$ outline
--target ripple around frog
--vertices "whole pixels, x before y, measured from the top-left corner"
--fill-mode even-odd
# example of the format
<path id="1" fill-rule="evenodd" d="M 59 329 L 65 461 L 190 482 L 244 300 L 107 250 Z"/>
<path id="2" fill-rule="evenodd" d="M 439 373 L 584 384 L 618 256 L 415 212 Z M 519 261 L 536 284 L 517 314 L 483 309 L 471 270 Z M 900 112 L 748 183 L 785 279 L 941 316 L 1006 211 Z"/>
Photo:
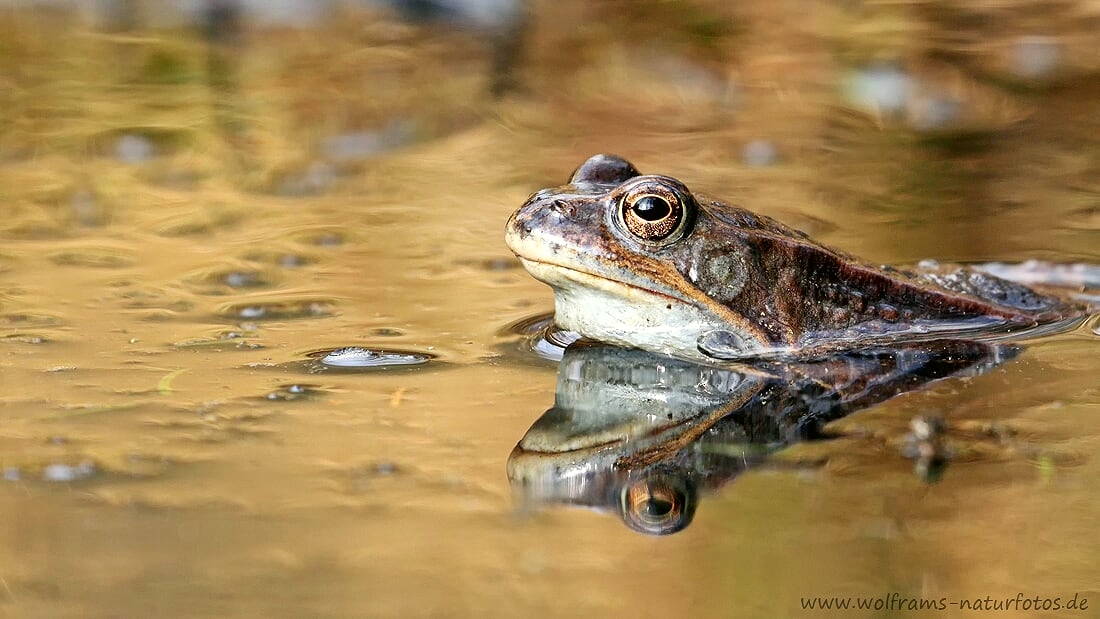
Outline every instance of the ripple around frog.
<path id="1" fill-rule="evenodd" d="M 1070 317 L 1044 324 L 1019 326 L 995 319 L 982 317 L 973 319 L 944 321 L 915 320 L 905 326 L 883 323 L 866 323 L 844 331 L 845 341 L 855 344 L 854 348 L 865 347 L 902 345 L 910 343 L 930 342 L 945 339 L 957 339 L 982 342 L 1018 343 L 1073 331 L 1082 325 L 1089 317 L 1087 315 Z M 818 347 L 828 353 L 831 341 L 836 340 L 836 333 L 830 332 L 825 334 L 807 333 L 798 344 L 811 352 Z M 781 348 L 774 351 L 766 351 L 763 356 L 783 357 L 786 351 Z"/>
<path id="2" fill-rule="evenodd" d="M 1076 316 L 1042 325 L 1014 326 L 992 319 L 978 319 L 971 321 L 916 321 L 910 325 L 884 325 L 877 331 L 873 325 L 863 325 L 848 330 L 845 336 L 848 341 L 861 343 L 852 349 L 900 345 L 948 339 L 962 339 L 983 342 L 1017 343 L 1034 340 L 1073 331 L 1084 325 L 1091 325 L 1095 333 L 1100 334 L 1100 313 L 1089 316 Z M 531 352 L 538 359 L 559 362 L 567 348 L 581 338 L 575 333 L 562 329 L 555 324 L 553 312 L 545 312 L 526 317 L 508 324 L 498 332 L 498 336 L 506 338 L 520 337 L 516 342 L 507 342 L 504 352 L 523 354 L 526 360 L 531 360 Z M 807 352 L 798 357 L 808 360 L 828 356 L 834 352 L 829 342 L 836 337 L 835 333 L 818 334 L 808 333 L 802 343 Z M 747 360 L 739 355 L 727 359 L 723 357 L 721 344 L 715 345 L 706 337 L 725 333 L 707 333 L 700 341 L 700 349 L 718 363 Z M 782 348 L 763 351 L 756 359 L 785 359 L 791 352 Z"/>
<path id="3" fill-rule="evenodd" d="M 537 358 L 557 362 L 561 360 L 566 348 L 580 338 L 577 334 L 562 329 L 555 324 L 553 312 L 545 312 L 520 319 L 498 330 L 498 336 L 506 338 L 520 337 L 517 342 L 510 342 L 505 345 L 505 351 L 510 353 L 518 350 L 523 355 L 522 359 L 530 359 L 529 353 L 534 353 Z"/>
<path id="4" fill-rule="evenodd" d="M 974 268 L 998 277 L 1025 285 L 1042 285 L 1069 288 L 1100 288 L 1100 265 L 1084 263 L 1058 263 L 1036 260 L 1029 260 L 1019 263 L 1011 263 L 993 262 L 976 264 Z"/>
<path id="5" fill-rule="evenodd" d="M 1084 327 L 1090 329 L 1093 334 L 1100 336 L 1100 314 L 1096 314 L 1088 319 Z"/>

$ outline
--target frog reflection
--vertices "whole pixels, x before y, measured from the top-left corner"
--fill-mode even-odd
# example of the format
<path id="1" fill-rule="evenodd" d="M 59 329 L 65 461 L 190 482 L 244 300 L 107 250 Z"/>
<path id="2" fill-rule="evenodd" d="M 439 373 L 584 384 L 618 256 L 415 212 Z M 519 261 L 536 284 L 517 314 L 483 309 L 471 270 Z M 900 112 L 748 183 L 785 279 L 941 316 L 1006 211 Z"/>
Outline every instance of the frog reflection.
<path id="1" fill-rule="evenodd" d="M 519 500 L 523 503 L 577 505 L 617 512 L 627 526 L 644 534 L 661 535 L 677 532 L 690 525 L 701 496 L 731 481 L 743 471 L 765 463 L 770 454 L 796 441 L 823 439 L 825 423 L 944 377 L 978 374 L 1017 354 L 1018 348 L 979 342 L 949 340 L 857 351 L 802 363 L 757 362 L 750 365 L 701 365 L 640 351 L 581 342 L 568 348 L 559 367 L 555 403 L 527 432 L 508 458 L 508 476 Z"/>

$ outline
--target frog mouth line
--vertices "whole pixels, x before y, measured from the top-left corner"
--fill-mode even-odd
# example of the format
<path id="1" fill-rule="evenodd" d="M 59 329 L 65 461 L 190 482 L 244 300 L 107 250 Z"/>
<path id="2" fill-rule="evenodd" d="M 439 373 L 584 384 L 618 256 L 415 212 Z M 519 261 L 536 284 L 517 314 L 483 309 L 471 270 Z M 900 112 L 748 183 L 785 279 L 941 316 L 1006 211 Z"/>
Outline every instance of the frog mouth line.
<path id="1" fill-rule="evenodd" d="M 613 283 L 682 304 L 690 304 L 689 302 L 680 297 L 623 281 L 571 267 L 567 267 L 559 264 L 545 261 L 521 257 L 519 257 L 526 267 L 527 264 L 534 264 L 585 276 L 586 277 Z"/>

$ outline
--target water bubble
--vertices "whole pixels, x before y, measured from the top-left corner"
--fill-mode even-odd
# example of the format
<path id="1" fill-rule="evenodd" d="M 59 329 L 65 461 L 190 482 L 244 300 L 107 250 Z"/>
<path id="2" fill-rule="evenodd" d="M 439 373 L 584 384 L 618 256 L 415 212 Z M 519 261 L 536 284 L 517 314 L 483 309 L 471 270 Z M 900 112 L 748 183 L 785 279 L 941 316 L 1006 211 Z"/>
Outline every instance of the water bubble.
<path id="1" fill-rule="evenodd" d="M 337 170 L 333 165 L 322 161 L 314 161 L 304 170 L 289 174 L 278 183 L 275 189 L 276 194 L 288 197 L 299 197 L 319 195 L 328 189 L 337 179 Z"/>
<path id="2" fill-rule="evenodd" d="M 249 306 L 239 309 L 238 315 L 243 318 L 257 318 L 262 317 L 268 312 L 265 306 Z"/>
<path id="3" fill-rule="evenodd" d="M 770 166 L 776 163 L 778 159 L 778 152 L 774 144 L 767 140 L 758 139 L 750 142 L 745 145 L 742 152 L 742 158 L 746 165 L 757 167 L 765 167 Z"/>
<path id="4" fill-rule="evenodd" d="M 375 350 L 358 347 L 346 347 L 329 351 L 320 359 L 321 363 L 328 366 L 346 368 L 357 368 L 380 367 L 407 365 L 416 365 L 427 363 L 432 357 L 426 354 L 401 351 L 391 351 Z"/>
<path id="5" fill-rule="evenodd" d="M 306 265 L 309 261 L 304 257 L 294 254 L 284 254 L 278 258 L 278 265 L 285 268 L 297 268 Z"/>
<path id="6" fill-rule="evenodd" d="M 115 148 L 115 154 L 117 159 L 125 163 L 135 164 L 144 162 L 152 158 L 155 152 L 155 148 L 151 140 L 144 136 L 133 134 L 124 134 L 116 141 Z"/>
<path id="7" fill-rule="evenodd" d="M 846 96 L 854 104 L 880 113 L 897 114 L 905 110 L 913 85 L 913 79 L 904 71 L 894 65 L 878 65 L 858 70 L 850 77 L 846 86 Z"/>
<path id="8" fill-rule="evenodd" d="M 295 401 L 308 399 L 312 399 L 324 393 L 322 389 L 316 385 L 297 383 L 281 385 L 277 389 L 266 394 L 263 399 L 270 401 Z"/>
<path id="9" fill-rule="evenodd" d="M 315 243 L 319 246 L 326 247 L 334 247 L 342 245 L 344 241 L 343 237 L 337 233 L 333 232 L 328 232 L 320 235 L 315 239 Z"/>
<path id="10" fill-rule="evenodd" d="M 266 285 L 267 283 L 259 272 L 253 271 L 235 271 L 224 274 L 224 280 L 225 284 L 233 288 L 257 287 Z"/>
<path id="11" fill-rule="evenodd" d="M 1057 69 L 1061 61 L 1062 51 L 1060 43 L 1052 37 L 1036 35 L 1019 37 L 1013 44 L 1012 51 L 1013 70 L 1020 76 L 1033 79 L 1046 77 Z"/>
<path id="12" fill-rule="evenodd" d="M 958 121 L 963 107 L 960 101 L 948 95 L 936 95 L 919 98 L 913 106 L 909 124 L 918 130 L 925 131 L 934 131 L 944 129 Z"/>
<path id="13" fill-rule="evenodd" d="M 50 464 L 45 467 L 42 472 L 42 477 L 44 481 L 53 482 L 70 482 L 82 480 L 92 476 L 96 471 L 96 467 L 94 463 L 89 460 L 85 460 L 75 465 L 70 465 L 59 463 Z"/>
<path id="14" fill-rule="evenodd" d="M 375 131 L 342 134 L 329 137 L 322 141 L 321 149 L 326 159 L 341 162 L 349 162 L 367 159 L 409 143 L 415 136 L 415 124 L 410 121 L 395 121 L 385 128 Z"/>
<path id="15" fill-rule="evenodd" d="M 108 217 L 105 209 L 95 193 L 86 189 L 81 189 L 74 192 L 70 199 L 70 208 L 77 222 L 84 226 L 99 226 L 107 223 Z"/>
<path id="16" fill-rule="evenodd" d="M 235 319 L 258 320 L 278 320 L 327 317 L 333 315 L 335 304 L 331 299 L 302 299 L 300 300 L 274 300 L 258 302 L 236 303 L 228 304 L 218 309 L 218 314 L 224 317 Z"/>

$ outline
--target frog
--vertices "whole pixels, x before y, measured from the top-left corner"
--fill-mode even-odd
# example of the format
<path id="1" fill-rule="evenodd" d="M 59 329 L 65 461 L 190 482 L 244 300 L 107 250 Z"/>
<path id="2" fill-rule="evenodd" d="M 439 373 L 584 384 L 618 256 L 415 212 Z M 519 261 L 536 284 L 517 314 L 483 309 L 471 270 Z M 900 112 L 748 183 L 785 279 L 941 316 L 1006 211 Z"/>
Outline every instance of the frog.
<path id="1" fill-rule="evenodd" d="M 911 269 L 879 266 L 812 240 L 809 236 L 774 219 L 690 190 L 685 183 L 668 175 L 642 175 L 632 163 L 617 155 L 601 154 L 590 157 L 572 173 L 567 184 L 537 191 L 508 219 L 504 240 L 529 274 L 554 289 L 554 323 L 582 338 L 699 362 L 730 361 L 767 357 L 804 358 L 888 343 L 948 338 L 1003 339 L 1020 334 L 1071 329 L 1096 309 L 1072 297 L 999 277 L 973 266 L 923 262 Z"/>

